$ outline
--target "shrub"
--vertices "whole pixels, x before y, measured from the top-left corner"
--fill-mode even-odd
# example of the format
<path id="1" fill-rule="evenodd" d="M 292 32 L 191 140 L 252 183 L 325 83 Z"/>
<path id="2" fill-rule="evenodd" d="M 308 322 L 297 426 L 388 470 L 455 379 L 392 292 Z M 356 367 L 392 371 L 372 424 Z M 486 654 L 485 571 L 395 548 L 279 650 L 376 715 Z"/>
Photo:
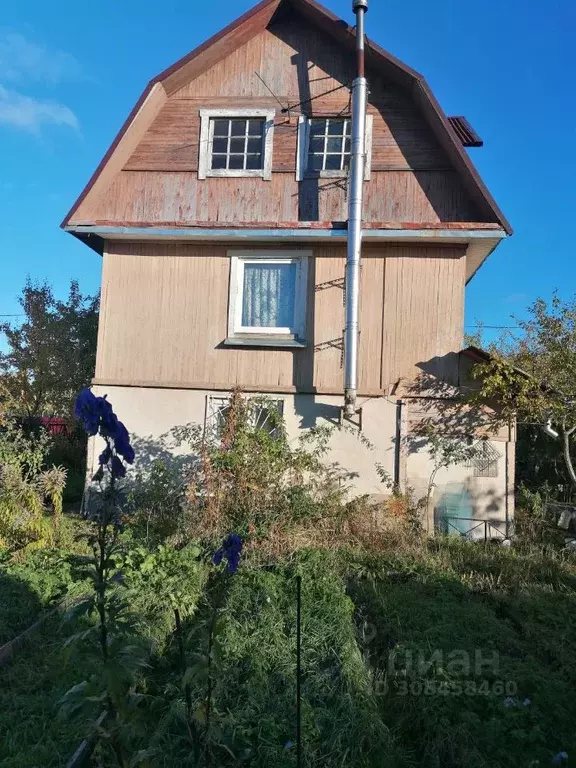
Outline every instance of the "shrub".
<path id="1" fill-rule="evenodd" d="M 168 540 L 176 541 L 185 529 L 187 516 L 185 503 L 186 487 L 185 479 L 178 468 L 161 460 L 156 460 L 147 474 L 139 472 L 132 484 L 128 496 L 128 507 L 132 532 L 135 538 L 151 546 Z"/>
<path id="2" fill-rule="evenodd" d="M 348 511 L 347 500 L 349 475 L 339 466 L 323 463 L 332 431 L 329 427 L 307 430 L 296 443 L 288 440 L 282 417 L 274 403 L 265 398 L 247 399 L 235 391 L 222 415 L 220 428 L 206 435 L 197 424 L 179 428 L 173 432 L 178 445 L 186 444 L 195 458 L 186 473 L 186 536 L 193 539 L 205 538 L 220 539 L 232 530 L 252 541 L 252 548 L 267 549 L 276 552 L 292 550 L 307 544 L 321 545 L 342 532 Z"/>
<path id="3" fill-rule="evenodd" d="M 65 468 L 67 470 L 66 483 L 63 494 L 63 503 L 78 503 L 82 498 L 86 480 L 86 463 L 87 441 L 85 435 L 77 428 L 70 433 L 53 436 L 47 459 L 47 463 Z"/>
<path id="4" fill-rule="evenodd" d="M 0 433 L 0 545 L 12 551 L 31 546 L 41 547 L 54 542 L 62 507 L 62 495 L 66 476 L 65 469 L 54 467 L 47 470 L 43 468 L 46 455 L 50 445 L 50 438 L 46 433 L 28 434 L 13 421 L 6 421 Z M 45 501 L 47 497 L 52 504 L 54 515 L 50 519 Z"/>

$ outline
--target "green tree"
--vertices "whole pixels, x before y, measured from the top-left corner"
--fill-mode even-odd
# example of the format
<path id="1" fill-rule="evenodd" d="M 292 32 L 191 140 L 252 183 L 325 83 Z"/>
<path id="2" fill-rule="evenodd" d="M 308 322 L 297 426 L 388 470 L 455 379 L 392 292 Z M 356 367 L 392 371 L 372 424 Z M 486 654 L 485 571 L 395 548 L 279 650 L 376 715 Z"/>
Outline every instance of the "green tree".
<path id="1" fill-rule="evenodd" d="M 46 282 L 36 282 L 28 279 L 19 300 L 25 316 L 24 320 L 17 328 L 8 323 L 0 324 L 0 330 L 5 334 L 8 350 L 0 353 L 0 383 L 6 410 L 20 416 L 33 417 L 46 414 L 65 416 L 71 412 L 75 395 L 83 387 L 89 384 L 94 372 L 99 304 L 99 296 L 82 295 L 77 281 L 71 281 L 67 299 L 62 301 L 55 298 L 51 286 Z"/>
<path id="2" fill-rule="evenodd" d="M 540 298 L 529 307 L 527 319 L 517 321 L 522 335 L 512 344 L 508 343 L 497 352 L 492 348 L 492 361 L 476 366 L 475 375 L 480 383 L 479 391 L 473 396 L 473 400 L 489 399 L 500 404 L 495 419 L 501 421 L 515 419 L 533 428 L 523 432 L 527 448 L 531 453 L 529 465 L 534 465 L 541 482 L 549 470 L 551 483 L 560 489 L 559 460 L 563 462 L 562 474 L 565 483 L 572 486 L 572 492 L 576 494 L 576 472 L 573 457 L 573 444 L 576 437 L 576 297 L 563 302 L 555 292 L 550 302 Z M 543 437 L 549 441 L 541 452 L 538 446 L 542 447 L 541 427 L 547 426 L 548 435 Z M 548 470 L 543 471 L 543 464 Z"/>

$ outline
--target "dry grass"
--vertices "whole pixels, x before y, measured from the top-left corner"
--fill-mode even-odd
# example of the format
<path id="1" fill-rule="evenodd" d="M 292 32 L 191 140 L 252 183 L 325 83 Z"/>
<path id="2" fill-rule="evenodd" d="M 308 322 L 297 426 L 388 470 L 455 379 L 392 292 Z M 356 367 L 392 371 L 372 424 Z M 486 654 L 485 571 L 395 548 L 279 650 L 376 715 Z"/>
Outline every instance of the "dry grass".
<path id="1" fill-rule="evenodd" d="M 413 511 L 406 497 L 393 496 L 383 503 L 374 504 L 359 498 L 343 507 L 338 515 L 288 526 L 277 524 L 271 526 L 267 536 L 249 539 L 245 544 L 244 555 L 251 565 L 273 563 L 280 559 L 285 559 L 304 549 L 333 550 L 348 547 L 369 553 L 395 552 L 414 553 L 425 550 L 425 538 L 412 522 Z"/>

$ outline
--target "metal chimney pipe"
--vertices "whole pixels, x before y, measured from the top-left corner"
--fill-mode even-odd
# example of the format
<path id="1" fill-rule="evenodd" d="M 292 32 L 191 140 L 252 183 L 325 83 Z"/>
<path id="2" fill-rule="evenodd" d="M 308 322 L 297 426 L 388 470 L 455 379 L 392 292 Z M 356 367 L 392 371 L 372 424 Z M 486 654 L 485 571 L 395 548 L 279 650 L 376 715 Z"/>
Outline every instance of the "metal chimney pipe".
<path id="1" fill-rule="evenodd" d="M 344 345 L 345 354 L 344 415 L 350 418 L 356 413 L 356 407 L 358 374 L 359 294 L 361 247 L 362 243 L 362 210 L 365 155 L 366 111 L 367 103 L 367 83 L 365 78 L 364 57 L 364 15 L 368 9 L 368 0 L 353 0 L 353 10 L 356 16 L 356 33 L 357 75 L 352 85 L 352 113 L 348 224 L 347 256 L 345 284 L 346 288 L 346 319 Z"/>

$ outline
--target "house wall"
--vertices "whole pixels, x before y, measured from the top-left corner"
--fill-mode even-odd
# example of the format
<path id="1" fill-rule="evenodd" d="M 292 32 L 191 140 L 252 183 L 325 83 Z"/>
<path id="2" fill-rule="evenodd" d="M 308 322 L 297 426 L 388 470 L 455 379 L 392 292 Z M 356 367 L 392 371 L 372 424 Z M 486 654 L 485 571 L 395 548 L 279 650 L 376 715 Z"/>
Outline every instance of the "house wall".
<path id="1" fill-rule="evenodd" d="M 462 533 L 472 528 L 472 538 L 494 537 L 498 532 L 506 533 L 505 519 L 513 520 L 513 509 L 510 505 L 513 494 L 509 494 L 509 469 L 508 452 L 511 444 L 505 441 L 492 440 L 488 442 L 500 456 L 495 463 L 495 477 L 475 476 L 474 469 L 464 464 L 443 468 L 435 475 L 427 521 L 428 530 L 432 531 L 441 524 L 443 518 L 449 518 L 448 530 L 454 534 L 458 529 Z M 424 444 L 416 451 L 407 451 L 406 471 L 409 485 L 413 488 L 415 498 L 425 498 L 434 468 L 433 461 Z"/>
<path id="2" fill-rule="evenodd" d="M 82 202 L 70 223 L 168 223 L 186 225 L 197 223 L 273 223 L 307 221 L 342 221 L 346 219 L 347 196 L 345 179 L 309 179 L 298 183 L 295 177 L 298 115 L 332 115 L 350 112 L 350 84 L 354 76 L 354 55 L 344 51 L 327 35 L 292 13 L 271 23 L 268 28 L 156 104 L 155 119 L 128 156 L 119 163 L 116 175 L 106 189 Z M 366 223 L 401 223 L 478 222 L 486 220 L 473 205 L 458 176 L 409 92 L 369 69 L 369 112 L 373 117 L 371 179 L 365 183 L 364 219 Z M 200 128 L 199 109 L 240 107 L 276 109 L 272 181 L 255 178 L 219 178 L 197 179 Z M 294 107 L 282 114 L 280 104 Z"/>
<path id="3" fill-rule="evenodd" d="M 222 345 L 227 335 L 230 264 L 227 245 L 194 245 L 110 242 L 103 263 L 102 294 L 96 372 L 97 383 L 210 389 L 239 387 L 264 391 L 338 393 L 343 391 L 342 340 L 344 325 L 344 301 L 345 245 L 314 245 L 308 271 L 307 349 L 233 348 Z M 463 247 L 406 246 L 367 247 L 363 253 L 360 294 L 359 393 L 380 394 L 400 377 L 414 377 L 423 371 L 456 382 L 458 374 L 454 353 L 462 344 L 465 257 Z"/>
<path id="4" fill-rule="evenodd" d="M 394 478 L 398 460 L 401 486 L 413 488 L 415 500 L 425 496 L 432 466 L 426 446 L 422 445 L 416 450 L 408 450 L 403 426 L 408 422 L 400 415 L 410 407 L 405 400 L 399 408 L 396 400 L 387 396 L 363 399 L 362 435 L 371 445 L 362 440 L 351 430 L 334 430 L 326 460 L 328 464 L 337 464 L 349 473 L 354 494 L 367 494 L 377 501 L 389 494 L 376 469 L 377 462 Z M 107 395 L 116 412 L 129 429 L 137 460 L 129 472 L 146 471 L 157 458 L 167 460 L 187 452 L 185 448 L 175 446 L 169 430 L 191 423 L 210 427 L 210 397 L 225 397 L 230 391 L 170 389 L 147 387 L 96 386 L 93 391 L 98 395 Z M 495 526 L 488 529 L 493 536 L 496 528 L 505 531 L 507 482 L 506 465 L 509 450 L 514 444 L 496 440 L 494 444 L 501 454 L 496 478 L 476 478 L 472 469 L 461 466 L 451 467 L 438 474 L 432 499 L 431 517 L 446 513 L 446 504 L 452 505 L 448 511 L 454 513 L 455 498 L 464 512 L 467 501 L 472 504 L 471 512 L 477 520 L 490 520 Z M 305 429 L 318 426 L 337 427 L 342 399 L 335 395 L 281 395 L 288 437 L 294 446 Z M 93 474 L 97 468 L 97 458 L 103 446 L 101 438 L 93 438 L 89 446 L 88 473 Z M 484 529 L 482 524 L 472 532 L 475 537 L 484 536 Z M 260 392 L 274 397 L 279 397 L 276 393 Z"/>

